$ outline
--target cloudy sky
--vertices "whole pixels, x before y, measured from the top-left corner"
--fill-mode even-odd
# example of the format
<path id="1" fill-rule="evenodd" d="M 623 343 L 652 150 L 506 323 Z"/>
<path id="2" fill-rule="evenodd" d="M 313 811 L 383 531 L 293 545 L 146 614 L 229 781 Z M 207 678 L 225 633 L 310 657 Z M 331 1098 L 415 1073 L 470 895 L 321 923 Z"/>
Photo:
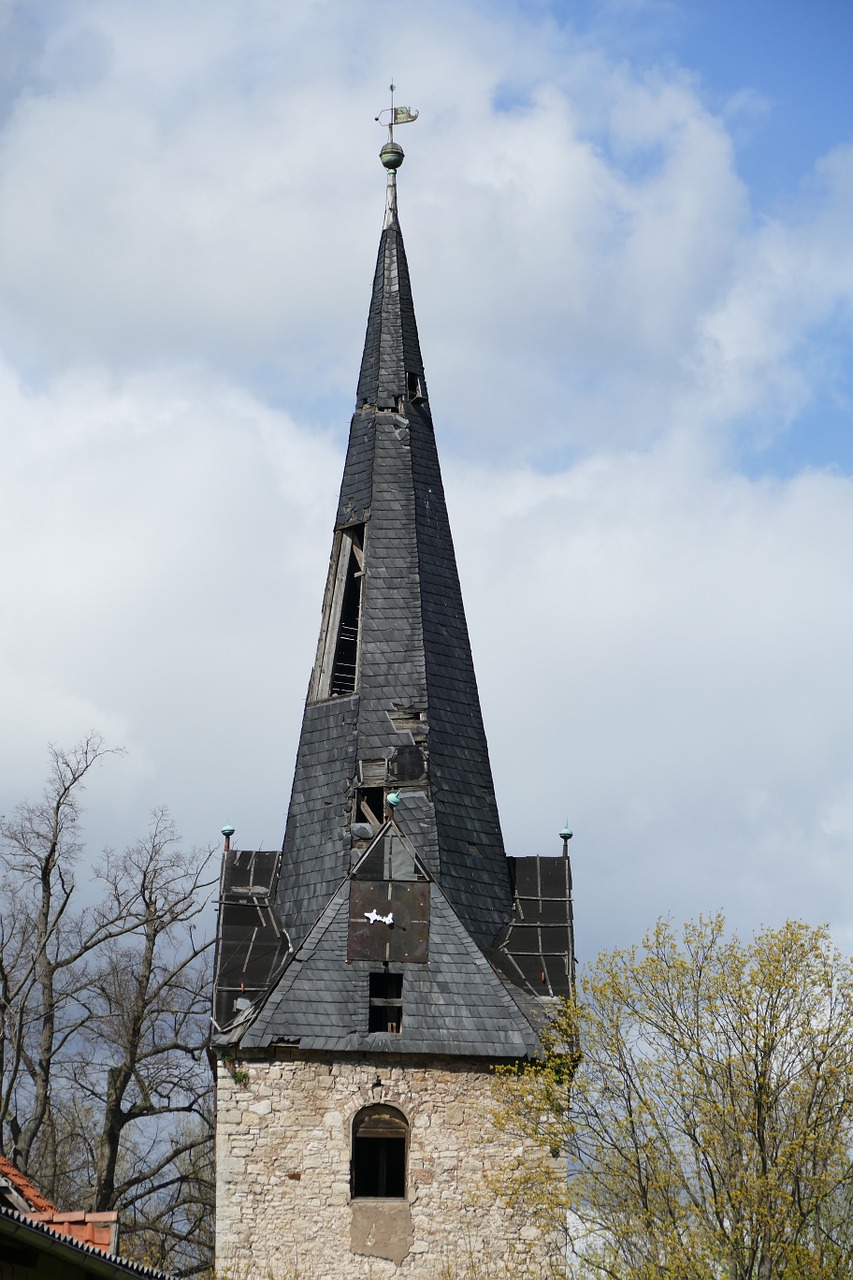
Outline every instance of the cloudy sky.
<path id="1" fill-rule="evenodd" d="M 128 753 L 102 766 L 86 794 L 92 847 L 129 842 L 157 804 L 169 805 L 188 843 L 211 844 L 229 819 L 243 848 L 280 844 L 384 204 L 378 113 L 392 76 L 420 119 L 405 130 L 400 208 L 508 851 L 557 853 L 563 820 L 572 823 L 579 958 L 637 939 L 661 912 L 680 919 L 722 908 L 743 932 L 793 916 L 832 923 L 840 944 L 853 949 L 853 435 L 851 429 L 853 318 L 853 12 L 847 0 L 396 0 L 24 0 L 0 0 L 0 429 L 3 441 L 0 812 L 41 787 L 48 740 L 69 745 L 93 727 Z"/>

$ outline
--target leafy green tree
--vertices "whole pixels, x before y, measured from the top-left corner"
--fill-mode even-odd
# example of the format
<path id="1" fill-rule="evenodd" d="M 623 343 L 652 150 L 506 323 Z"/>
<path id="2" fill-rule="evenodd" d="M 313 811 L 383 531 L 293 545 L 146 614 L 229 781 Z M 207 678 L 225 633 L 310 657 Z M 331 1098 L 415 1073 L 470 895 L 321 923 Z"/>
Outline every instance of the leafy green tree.
<path id="1" fill-rule="evenodd" d="M 638 948 L 603 953 L 581 980 L 576 999 L 564 1003 L 550 1026 L 543 1062 L 501 1073 L 499 1124 L 539 1143 L 542 1159 L 533 1171 L 511 1170 L 511 1191 L 551 1233 L 564 1229 L 571 1276 L 637 1280 L 840 1280 L 853 1274 L 853 1168 L 853 965 L 834 948 L 827 929 L 794 922 L 760 932 L 748 942 L 727 935 L 720 916 L 686 926 L 680 936 L 662 920 Z"/>

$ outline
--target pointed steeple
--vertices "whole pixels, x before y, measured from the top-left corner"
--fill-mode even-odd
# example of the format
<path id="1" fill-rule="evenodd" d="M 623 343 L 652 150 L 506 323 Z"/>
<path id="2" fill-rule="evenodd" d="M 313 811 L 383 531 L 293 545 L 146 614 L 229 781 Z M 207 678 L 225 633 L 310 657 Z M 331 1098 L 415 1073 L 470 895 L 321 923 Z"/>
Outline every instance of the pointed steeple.
<path id="1" fill-rule="evenodd" d="M 409 271 L 397 214 L 396 173 L 403 151 L 391 136 L 380 154 L 388 173 L 386 207 L 336 520 L 316 658 L 309 683 L 282 854 L 224 852 L 214 1018 L 224 1043 L 257 1052 L 282 1043 L 308 1051 L 470 1054 L 504 1058 L 536 1053 L 536 1000 L 569 991 L 573 969 L 569 860 L 508 857 L 504 850 L 419 344 Z"/>
<path id="2" fill-rule="evenodd" d="M 360 1275 L 377 1260 L 383 1275 L 418 1276 L 445 1240 L 462 1237 L 483 1264 L 503 1262 L 511 1272 L 547 1271 L 546 1245 L 532 1240 L 525 1212 L 499 1196 L 480 1206 L 483 1172 L 513 1163 L 540 1169 L 539 1148 L 489 1129 L 492 1066 L 536 1057 L 552 997 L 570 992 L 574 972 L 569 857 L 505 857 L 423 371 L 408 270 L 396 209 L 396 172 L 403 154 L 391 136 L 380 154 L 389 172 L 387 204 L 334 534 L 317 653 L 309 685 L 282 854 L 233 850 L 227 827 L 220 898 L 213 1049 L 223 1060 L 218 1070 L 217 1256 L 257 1271 L 301 1252 L 325 1275 Z M 391 102 L 391 125 L 414 118 Z"/>
<path id="3" fill-rule="evenodd" d="M 318 650 L 306 705 L 284 845 L 278 903 L 293 945 L 298 946 L 349 872 L 355 856 L 384 817 L 388 791 L 400 792 L 395 820 L 479 947 L 490 947 L 511 913 L 512 896 L 424 376 L 407 261 L 397 214 L 396 173 L 403 151 L 392 141 L 383 148 L 383 162 L 389 167 L 385 216 L 374 279 L 356 403 L 342 483 Z"/>
<path id="4" fill-rule="evenodd" d="M 425 396 L 424 375 L 405 251 L 397 214 L 396 171 L 388 172 L 385 219 L 380 244 L 357 395 L 357 407 L 396 410 L 406 396 Z"/>

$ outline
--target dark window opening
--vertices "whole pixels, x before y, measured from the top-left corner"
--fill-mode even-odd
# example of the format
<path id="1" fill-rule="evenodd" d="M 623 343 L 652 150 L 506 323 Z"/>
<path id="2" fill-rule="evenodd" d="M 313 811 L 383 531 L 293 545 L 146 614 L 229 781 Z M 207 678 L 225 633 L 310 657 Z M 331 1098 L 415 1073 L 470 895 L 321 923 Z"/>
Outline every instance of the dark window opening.
<path id="1" fill-rule="evenodd" d="M 404 1198 L 406 1194 L 406 1170 L 409 1127 L 405 1116 L 394 1107 L 378 1105 L 365 1108 L 356 1115 L 353 1122 L 351 1177 L 352 1197 Z"/>
<path id="2" fill-rule="evenodd" d="M 402 1000 L 402 991 L 403 979 L 402 975 L 383 972 L 369 974 L 369 1031 L 390 1034 L 399 1034 L 401 1030 L 403 1009 Z"/>
<path id="3" fill-rule="evenodd" d="M 384 788 L 378 788 L 359 788 L 356 793 L 355 822 L 368 822 L 375 830 L 384 822 L 385 808 L 385 797 Z"/>
<path id="4" fill-rule="evenodd" d="M 426 765 L 423 752 L 417 744 L 400 745 L 395 749 L 388 763 L 388 772 L 389 778 L 393 783 L 417 781 L 425 775 Z"/>
<path id="5" fill-rule="evenodd" d="M 356 526 L 346 531 L 349 552 L 342 598 L 337 638 L 331 673 L 329 692 L 331 696 L 340 696 L 354 692 L 356 685 L 363 568 L 363 526 Z"/>
<path id="6" fill-rule="evenodd" d="M 417 372 L 409 371 L 407 374 L 407 391 L 410 402 L 414 405 L 423 404 L 426 398 L 422 378 Z"/>

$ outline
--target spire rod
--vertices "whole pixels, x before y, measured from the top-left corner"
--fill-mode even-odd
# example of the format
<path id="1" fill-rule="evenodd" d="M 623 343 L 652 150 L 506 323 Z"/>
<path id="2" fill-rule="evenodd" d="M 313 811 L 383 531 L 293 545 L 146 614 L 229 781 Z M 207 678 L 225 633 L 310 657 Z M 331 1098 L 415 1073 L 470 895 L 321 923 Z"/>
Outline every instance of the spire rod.
<path id="1" fill-rule="evenodd" d="M 404 154 L 402 147 L 394 141 L 394 126 L 415 122 L 420 113 L 405 106 L 394 107 L 394 101 L 395 85 L 392 81 L 389 87 L 391 98 L 391 106 L 381 111 L 374 119 L 384 126 L 388 126 L 388 140 L 381 149 L 380 154 L 381 163 L 389 170 L 389 189 L 392 185 L 390 178 L 403 162 Z"/>

